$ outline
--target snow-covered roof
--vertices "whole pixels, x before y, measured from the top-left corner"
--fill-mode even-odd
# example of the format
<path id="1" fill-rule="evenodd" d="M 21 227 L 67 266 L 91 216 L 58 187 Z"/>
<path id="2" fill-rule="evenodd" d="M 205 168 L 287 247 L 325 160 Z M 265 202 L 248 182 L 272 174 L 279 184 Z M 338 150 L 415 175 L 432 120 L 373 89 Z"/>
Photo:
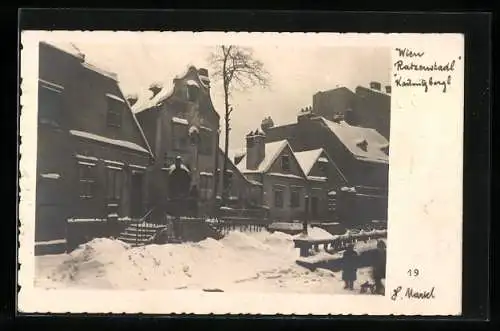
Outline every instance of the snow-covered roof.
<path id="1" fill-rule="evenodd" d="M 175 86 L 174 80 L 179 79 L 183 79 L 188 73 L 193 68 L 197 73 L 196 67 L 189 65 L 182 74 L 178 75 L 173 78 L 169 78 L 165 80 L 157 83 L 161 86 L 161 90 L 157 94 L 153 96 L 153 92 L 148 89 L 136 93 L 138 98 L 132 109 L 134 113 L 138 113 L 142 111 L 156 106 L 160 104 L 167 99 L 173 95 Z M 197 81 L 192 79 L 186 81 L 186 85 L 194 85 L 200 87 Z M 206 86 L 202 81 L 202 86 L 206 88 Z"/>
<path id="2" fill-rule="evenodd" d="M 326 125 L 341 141 L 347 148 L 357 159 L 382 163 L 388 163 L 388 155 L 384 153 L 383 148 L 388 147 L 389 141 L 377 131 L 375 129 L 353 126 L 344 121 L 336 122 L 330 121 L 324 118 L 321 118 Z M 359 144 L 364 141 L 366 141 L 366 149 L 363 149 Z"/>
<path id="3" fill-rule="evenodd" d="M 148 89 L 141 91 L 137 93 L 137 100 L 132 107 L 133 113 L 138 113 L 142 111 L 156 106 L 162 101 L 168 98 L 173 94 L 174 90 L 174 83 L 172 79 L 168 81 L 162 82 L 161 86 L 162 86 L 161 90 L 154 96 L 152 91 Z"/>
<path id="4" fill-rule="evenodd" d="M 278 156 L 285 147 L 289 145 L 287 140 L 278 141 L 265 144 L 265 156 L 259 165 L 256 170 L 246 169 L 246 161 L 247 155 L 244 156 L 237 166 L 238 170 L 243 173 L 258 173 L 267 172 Z"/>
<path id="5" fill-rule="evenodd" d="M 228 152 L 228 157 L 234 164 L 236 158 L 241 158 L 245 156 L 246 154 L 246 148 L 240 148 L 236 149 L 229 149 Z M 240 163 L 239 161 L 238 164 Z"/>
<path id="6" fill-rule="evenodd" d="M 143 147 L 131 142 L 122 140 L 113 139 L 87 132 L 76 130 L 70 130 L 70 134 L 83 138 L 101 142 L 130 149 L 135 150 L 141 152 L 149 153 L 150 152 Z"/>
<path id="7" fill-rule="evenodd" d="M 82 45 L 78 45 L 72 42 L 67 42 L 59 40 L 52 40 L 48 41 L 43 41 L 44 44 L 51 46 L 77 58 L 83 60 L 82 65 L 87 68 L 95 71 L 101 74 L 114 80 L 118 80 L 117 74 L 105 68 L 105 66 L 101 63 L 97 63 L 90 59 L 88 55 Z"/>
<path id="8" fill-rule="evenodd" d="M 320 156 L 322 154 L 323 150 L 322 148 L 318 149 L 310 150 L 299 152 L 294 152 L 294 155 L 303 171 L 307 176 L 309 173 Z"/>

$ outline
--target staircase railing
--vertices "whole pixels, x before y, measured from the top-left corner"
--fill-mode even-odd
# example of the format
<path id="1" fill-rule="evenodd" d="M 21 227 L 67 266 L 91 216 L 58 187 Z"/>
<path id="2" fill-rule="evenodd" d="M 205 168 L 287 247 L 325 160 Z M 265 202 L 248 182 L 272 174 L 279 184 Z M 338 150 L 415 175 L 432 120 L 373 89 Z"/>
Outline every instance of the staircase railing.
<path id="1" fill-rule="evenodd" d="M 151 216 L 153 212 L 154 208 L 151 208 L 136 224 L 137 229 L 136 234 L 136 246 L 139 245 L 139 237 L 142 237 L 144 233 L 145 235 L 145 230 L 148 225 L 148 224 L 147 220 L 150 219 Z"/>

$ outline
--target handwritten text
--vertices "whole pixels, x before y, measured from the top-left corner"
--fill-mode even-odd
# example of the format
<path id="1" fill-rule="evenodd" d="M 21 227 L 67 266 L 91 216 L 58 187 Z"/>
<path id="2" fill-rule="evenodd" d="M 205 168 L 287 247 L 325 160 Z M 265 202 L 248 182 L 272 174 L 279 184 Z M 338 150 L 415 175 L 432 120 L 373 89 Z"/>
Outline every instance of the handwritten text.
<path id="1" fill-rule="evenodd" d="M 447 62 L 441 63 L 435 60 L 425 61 L 426 53 L 408 48 L 396 48 L 399 59 L 394 62 L 393 66 L 395 71 L 394 78 L 394 84 L 396 88 L 421 88 L 426 94 L 432 88 L 439 88 L 442 93 L 446 93 L 449 87 L 452 83 L 453 74 L 456 68 L 457 60 L 461 60 L 461 56 L 456 59 L 451 59 Z"/>

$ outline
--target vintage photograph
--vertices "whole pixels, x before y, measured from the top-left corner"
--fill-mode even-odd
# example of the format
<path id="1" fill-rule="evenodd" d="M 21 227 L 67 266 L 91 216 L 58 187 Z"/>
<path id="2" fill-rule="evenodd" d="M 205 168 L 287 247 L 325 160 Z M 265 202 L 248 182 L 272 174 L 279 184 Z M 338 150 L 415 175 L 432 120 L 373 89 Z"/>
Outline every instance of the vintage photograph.
<path id="1" fill-rule="evenodd" d="M 462 35 L 293 33 L 146 32 L 108 31 L 28 31 L 22 33 L 20 134 L 19 301 L 22 312 L 253 314 L 365 314 L 444 315 L 461 313 L 463 93 L 463 40 Z"/>
<path id="2" fill-rule="evenodd" d="M 36 286 L 48 288 L 163 289 L 195 289 L 220 292 L 235 291 L 384 295 L 386 259 L 387 215 L 391 91 L 390 80 L 390 48 L 362 47 L 303 47 L 249 46 L 235 44 L 189 45 L 150 44 L 139 39 L 110 44 L 53 40 L 49 37 L 39 43 L 37 162 L 35 241 Z"/>

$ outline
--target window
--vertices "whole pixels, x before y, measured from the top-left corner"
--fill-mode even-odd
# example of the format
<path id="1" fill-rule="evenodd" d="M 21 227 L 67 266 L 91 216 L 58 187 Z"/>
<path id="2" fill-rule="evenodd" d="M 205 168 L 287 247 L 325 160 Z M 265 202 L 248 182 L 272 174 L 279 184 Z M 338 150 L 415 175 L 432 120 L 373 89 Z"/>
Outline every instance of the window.
<path id="1" fill-rule="evenodd" d="M 122 182 L 122 174 L 123 176 L 121 169 L 108 167 L 107 170 L 107 195 L 108 199 L 118 200 L 121 198 Z"/>
<path id="2" fill-rule="evenodd" d="M 284 194 L 283 189 L 279 188 L 274 188 L 274 206 L 277 208 L 283 208 L 284 202 Z"/>
<path id="3" fill-rule="evenodd" d="M 80 162 L 79 165 L 79 194 L 80 198 L 84 199 L 88 199 L 93 197 L 93 189 L 94 181 L 93 168 L 95 166 L 89 163 Z"/>
<path id="4" fill-rule="evenodd" d="M 319 162 L 318 165 L 318 167 L 320 171 L 322 176 L 326 176 L 327 175 L 328 165 L 326 162 Z"/>
<path id="5" fill-rule="evenodd" d="M 224 179 L 225 188 L 227 191 L 231 190 L 231 189 L 233 185 L 233 174 L 232 170 L 229 170 L 229 169 L 225 171 L 225 181 Z"/>
<path id="6" fill-rule="evenodd" d="M 206 175 L 201 175 L 200 178 L 200 197 L 202 200 L 206 200 L 210 199 L 212 190 L 212 176 Z"/>
<path id="7" fill-rule="evenodd" d="M 187 97 L 189 101 L 193 102 L 197 101 L 198 97 L 199 90 L 197 86 L 192 85 L 188 85 L 187 88 Z"/>
<path id="8" fill-rule="evenodd" d="M 200 139 L 199 152 L 202 154 L 207 155 L 211 155 L 213 152 L 213 137 L 210 130 L 202 128 L 200 132 Z"/>
<path id="9" fill-rule="evenodd" d="M 39 118 L 41 122 L 49 123 L 57 123 L 62 115 L 62 104 L 61 91 L 46 84 L 40 83 L 39 88 L 39 98 L 38 102 L 39 108 Z"/>
<path id="10" fill-rule="evenodd" d="M 187 126 L 182 124 L 173 124 L 172 128 L 173 136 L 174 149 L 179 150 L 184 150 L 187 148 L 188 144 L 188 133 Z"/>
<path id="11" fill-rule="evenodd" d="M 108 108 L 107 111 L 107 122 L 108 126 L 117 127 L 121 127 L 122 123 L 122 113 L 124 108 L 124 104 L 121 101 L 113 99 L 114 98 L 107 97 Z"/>
<path id="12" fill-rule="evenodd" d="M 288 155 L 283 155 L 281 158 L 281 167 L 284 172 L 289 172 L 290 170 L 290 159 Z"/>
<path id="13" fill-rule="evenodd" d="M 292 187 L 291 190 L 290 200 L 290 204 L 292 208 L 299 208 L 300 206 L 300 200 L 302 188 L 300 187 Z"/>

